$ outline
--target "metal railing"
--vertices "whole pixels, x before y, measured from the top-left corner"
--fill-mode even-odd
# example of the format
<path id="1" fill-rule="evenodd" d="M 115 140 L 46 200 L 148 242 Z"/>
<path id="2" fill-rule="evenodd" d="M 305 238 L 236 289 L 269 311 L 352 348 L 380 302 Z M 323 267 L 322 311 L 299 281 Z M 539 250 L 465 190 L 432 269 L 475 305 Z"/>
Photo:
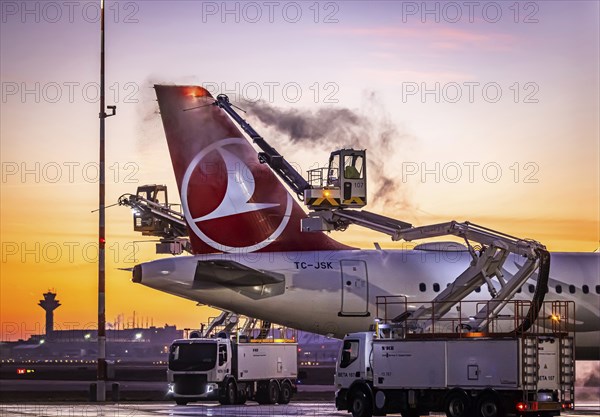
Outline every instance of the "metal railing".
<path id="1" fill-rule="evenodd" d="M 546 301 L 541 303 L 537 317 L 528 329 L 523 327 L 522 323 L 530 318 L 533 302 L 526 300 L 509 300 L 501 311 L 495 312 L 486 307 L 495 300 L 431 301 L 424 302 L 412 300 L 403 295 L 394 296 L 376 296 L 376 329 L 385 337 L 396 337 L 471 337 L 493 335 L 564 335 L 573 333 L 575 324 L 575 304 L 571 301 Z M 475 327 L 475 315 L 482 310 L 490 312 L 481 327 Z M 445 309 L 445 303 L 450 303 L 455 307 L 443 315 L 438 317 L 438 312 Z M 425 308 L 428 313 L 412 319 L 412 312 Z"/>

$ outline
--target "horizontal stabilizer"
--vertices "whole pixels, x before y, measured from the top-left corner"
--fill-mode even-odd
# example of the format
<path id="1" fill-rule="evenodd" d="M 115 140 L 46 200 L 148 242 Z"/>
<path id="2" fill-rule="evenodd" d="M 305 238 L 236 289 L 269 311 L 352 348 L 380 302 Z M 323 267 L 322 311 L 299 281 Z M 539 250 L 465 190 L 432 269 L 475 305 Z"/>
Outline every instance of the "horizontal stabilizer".
<path id="1" fill-rule="evenodd" d="M 198 262 L 194 279 L 194 284 L 201 283 L 211 283 L 218 284 L 229 287 L 249 287 L 283 283 L 285 280 L 284 275 L 271 272 L 267 273 L 248 267 L 234 261 L 220 260 L 213 260 L 209 261 L 200 261 Z"/>

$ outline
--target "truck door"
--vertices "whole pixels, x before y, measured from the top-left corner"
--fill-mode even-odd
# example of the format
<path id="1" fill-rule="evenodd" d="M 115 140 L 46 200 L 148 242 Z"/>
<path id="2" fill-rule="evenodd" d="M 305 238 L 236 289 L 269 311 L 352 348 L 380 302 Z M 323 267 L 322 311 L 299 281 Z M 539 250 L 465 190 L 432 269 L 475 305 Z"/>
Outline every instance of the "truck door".
<path id="1" fill-rule="evenodd" d="M 361 363 L 360 362 L 360 340 L 358 339 L 345 339 L 342 346 L 340 358 L 338 359 L 336 373 L 335 383 L 343 387 L 347 388 L 358 378 L 360 378 Z"/>
<path id="2" fill-rule="evenodd" d="M 371 350 L 369 347 L 371 344 L 370 336 L 365 333 L 361 334 L 353 334 L 349 335 L 344 339 L 336 364 L 335 382 L 336 386 L 343 388 L 348 388 L 355 380 L 367 377 L 366 370 Z"/>
<path id="3" fill-rule="evenodd" d="M 361 260 L 341 260 L 341 295 L 341 309 L 338 316 L 368 316 L 368 278 L 366 262 Z"/>

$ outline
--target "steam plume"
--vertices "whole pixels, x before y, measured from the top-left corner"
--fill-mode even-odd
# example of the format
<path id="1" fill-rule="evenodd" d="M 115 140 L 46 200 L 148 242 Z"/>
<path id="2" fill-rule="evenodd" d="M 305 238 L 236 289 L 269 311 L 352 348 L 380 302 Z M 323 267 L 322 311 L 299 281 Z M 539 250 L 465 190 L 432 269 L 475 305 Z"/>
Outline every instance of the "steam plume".
<path id="1" fill-rule="evenodd" d="M 406 209 L 410 207 L 406 190 L 400 190 L 399 181 L 394 181 L 393 177 L 386 173 L 386 163 L 390 166 L 394 150 L 408 146 L 409 136 L 401 131 L 390 119 L 383 109 L 375 94 L 370 93 L 364 101 L 368 112 L 346 108 L 321 108 L 315 111 L 304 109 L 281 109 L 262 101 L 254 103 L 249 107 L 249 117 L 258 119 L 262 124 L 268 126 L 289 139 L 292 144 L 301 144 L 320 147 L 325 153 L 344 146 L 368 150 L 368 169 L 370 185 L 375 187 L 375 192 L 369 194 L 377 196 L 377 206 L 393 206 L 398 209 Z"/>
<path id="2" fill-rule="evenodd" d="M 588 374 L 587 374 L 583 383 L 584 388 L 585 387 L 596 387 L 596 388 L 600 387 L 600 365 L 599 363 L 595 363 Z"/>

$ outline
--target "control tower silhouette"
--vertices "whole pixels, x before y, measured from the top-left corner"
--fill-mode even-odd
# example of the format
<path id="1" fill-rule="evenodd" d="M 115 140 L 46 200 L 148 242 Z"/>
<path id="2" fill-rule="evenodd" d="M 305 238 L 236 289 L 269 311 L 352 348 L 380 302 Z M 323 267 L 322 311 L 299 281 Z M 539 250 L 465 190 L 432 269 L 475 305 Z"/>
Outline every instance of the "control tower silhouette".
<path id="1" fill-rule="evenodd" d="M 43 294 L 44 298 L 43 300 L 40 300 L 38 305 L 44 309 L 46 313 L 46 328 L 45 333 L 47 338 L 52 337 L 53 333 L 53 326 L 54 322 L 53 315 L 53 311 L 61 305 L 59 301 L 55 299 L 57 294 L 50 291 Z"/>

